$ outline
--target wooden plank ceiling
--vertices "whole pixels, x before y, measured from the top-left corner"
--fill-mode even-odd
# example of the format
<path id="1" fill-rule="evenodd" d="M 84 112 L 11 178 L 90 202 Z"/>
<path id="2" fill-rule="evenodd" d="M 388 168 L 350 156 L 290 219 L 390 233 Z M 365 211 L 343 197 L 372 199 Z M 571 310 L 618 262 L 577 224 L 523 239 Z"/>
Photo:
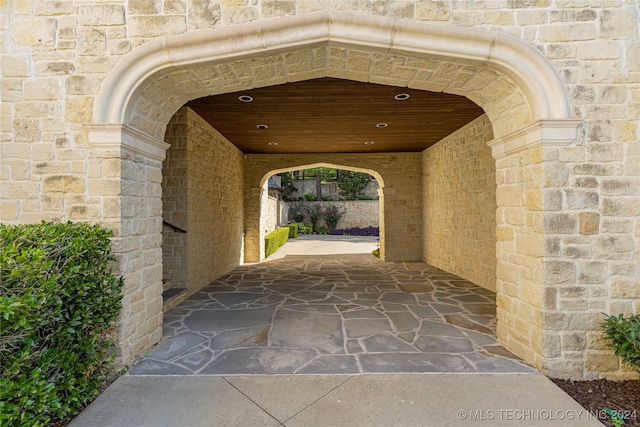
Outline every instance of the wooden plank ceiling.
<path id="1" fill-rule="evenodd" d="M 460 96 L 330 78 L 323 78 L 201 98 L 191 101 L 187 105 L 245 153 L 343 153 L 420 152 L 481 115 L 483 110 L 467 98 Z M 239 97 L 251 96 L 252 102 L 242 102 Z M 395 99 L 398 94 L 405 94 L 410 96 L 403 100 Z"/>

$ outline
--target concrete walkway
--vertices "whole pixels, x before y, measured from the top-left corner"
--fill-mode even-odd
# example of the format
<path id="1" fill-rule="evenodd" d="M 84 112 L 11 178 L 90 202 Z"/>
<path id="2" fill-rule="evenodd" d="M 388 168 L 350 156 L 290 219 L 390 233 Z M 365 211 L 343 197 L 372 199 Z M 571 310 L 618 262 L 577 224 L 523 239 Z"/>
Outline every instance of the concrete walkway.
<path id="1" fill-rule="evenodd" d="M 165 314 L 165 339 L 104 392 L 100 397 L 72 422 L 71 426 L 274 426 L 348 426 L 545 425 L 601 425 L 555 385 L 507 351 L 495 340 L 495 295 L 460 278 L 423 263 L 383 263 L 370 254 L 377 246 L 377 237 L 349 238 L 341 236 L 306 236 L 290 241 L 264 263 L 240 266 Z"/>

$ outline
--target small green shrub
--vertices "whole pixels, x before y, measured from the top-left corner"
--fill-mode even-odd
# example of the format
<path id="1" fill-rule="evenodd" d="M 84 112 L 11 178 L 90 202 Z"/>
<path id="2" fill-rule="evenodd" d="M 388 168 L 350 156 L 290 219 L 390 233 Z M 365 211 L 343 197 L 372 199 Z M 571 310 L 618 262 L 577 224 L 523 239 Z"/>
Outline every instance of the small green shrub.
<path id="1" fill-rule="evenodd" d="M 622 358 L 623 362 L 628 363 L 636 368 L 640 370 L 640 316 L 631 316 L 627 319 L 621 313 L 618 317 L 605 315 L 605 322 L 601 325 L 607 337 L 611 342 L 609 346 L 615 349 L 615 354 Z"/>
<path id="2" fill-rule="evenodd" d="M 96 225 L 68 223 L 58 224 L 43 222 L 39 224 L 10 226 L 0 224 L 0 369 L 0 426 L 42 426 L 57 420 L 70 420 L 95 395 L 107 372 L 106 368 L 111 359 L 108 355 L 110 327 L 119 314 L 123 280 L 111 273 L 110 264 L 114 259 L 110 247 L 110 238 L 112 233 Z"/>
<path id="3" fill-rule="evenodd" d="M 276 252 L 276 250 L 287 242 L 289 235 L 290 230 L 287 226 L 276 230 L 270 233 L 265 236 L 265 258 L 272 254 Z"/>
<path id="4" fill-rule="evenodd" d="M 291 238 L 297 238 L 299 234 L 298 233 L 298 223 L 291 223 L 284 226 L 289 228 L 289 233 L 288 237 Z"/>
<path id="5" fill-rule="evenodd" d="M 305 201 L 316 201 L 316 196 L 309 193 L 304 193 L 304 195 L 303 196 Z"/>
<path id="6" fill-rule="evenodd" d="M 312 234 L 313 232 L 313 228 L 303 223 L 297 223 L 298 225 L 298 233 L 301 234 Z"/>

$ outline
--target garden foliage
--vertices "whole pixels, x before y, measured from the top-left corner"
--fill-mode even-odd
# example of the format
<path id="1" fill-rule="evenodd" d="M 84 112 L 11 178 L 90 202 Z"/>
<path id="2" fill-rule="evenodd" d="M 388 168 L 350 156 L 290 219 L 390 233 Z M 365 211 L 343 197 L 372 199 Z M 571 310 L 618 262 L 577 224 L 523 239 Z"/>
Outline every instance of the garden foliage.
<path id="1" fill-rule="evenodd" d="M 606 316 L 605 320 L 602 327 L 608 339 L 611 341 L 609 346 L 615 349 L 615 354 L 622 358 L 623 362 L 628 363 L 636 368 L 640 370 L 640 316 L 631 316 L 627 319 L 621 314 L 618 316 Z"/>
<path id="2" fill-rule="evenodd" d="M 287 242 L 290 232 L 288 227 L 284 227 L 276 230 L 270 233 L 265 236 L 265 258 L 272 254 L 276 252 L 276 250 Z"/>
<path id="3" fill-rule="evenodd" d="M 69 223 L 57 224 L 43 222 L 39 224 L 10 226 L 0 224 L 0 370 L 0 426 L 43 426 L 57 420 L 70 420 L 97 393 L 107 371 L 106 367 L 111 360 L 109 356 L 111 325 L 119 314 L 123 279 L 111 273 L 110 265 L 114 258 L 111 251 L 110 240 L 112 233 L 98 226 L 81 223 Z"/>
<path id="4" fill-rule="evenodd" d="M 371 178 L 370 174 L 346 170 L 341 172 L 337 182 L 340 191 L 340 195 L 344 197 L 347 200 L 356 200 L 363 190 L 364 190 Z"/>
<path id="5" fill-rule="evenodd" d="M 340 235 L 363 236 L 379 236 L 379 227 L 369 226 L 367 227 L 356 227 L 341 229 L 334 229 L 329 232 L 329 234 L 334 235 Z"/>

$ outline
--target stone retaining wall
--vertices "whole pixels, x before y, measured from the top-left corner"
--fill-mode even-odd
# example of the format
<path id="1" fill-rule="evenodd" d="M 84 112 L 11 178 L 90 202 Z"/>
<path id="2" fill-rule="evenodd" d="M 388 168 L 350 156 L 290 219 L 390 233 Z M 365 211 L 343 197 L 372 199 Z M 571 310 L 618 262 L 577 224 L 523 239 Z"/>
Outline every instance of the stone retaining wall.
<path id="1" fill-rule="evenodd" d="M 379 209 L 380 204 L 378 200 L 372 200 L 368 201 L 347 201 L 325 202 L 303 202 L 308 205 L 317 204 L 323 206 L 333 204 L 340 207 L 345 213 L 338 222 L 336 228 L 370 227 L 379 227 L 380 210 Z M 324 221 L 320 221 L 318 225 L 326 225 Z M 287 204 L 289 205 L 295 203 L 295 201 Z"/>

